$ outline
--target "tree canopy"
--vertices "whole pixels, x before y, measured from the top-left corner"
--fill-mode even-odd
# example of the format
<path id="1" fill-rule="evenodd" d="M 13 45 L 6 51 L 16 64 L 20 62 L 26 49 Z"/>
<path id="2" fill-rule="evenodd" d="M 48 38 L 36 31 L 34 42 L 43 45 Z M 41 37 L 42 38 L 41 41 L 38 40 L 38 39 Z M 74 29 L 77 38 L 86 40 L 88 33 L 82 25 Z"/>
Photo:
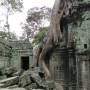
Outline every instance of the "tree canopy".
<path id="1" fill-rule="evenodd" d="M 40 30 L 40 28 L 46 27 L 44 26 L 45 22 L 46 19 L 46 22 L 50 20 L 50 13 L 51 15 L 50 11 L 51 13 L 51 8 L 45 7 L 40 7 L 42 8 L 36 7 L 29 9 L 27 13 L 27 16 L 26 21 L 23 25 L 22 27 L 24 30 L 23 36 L 25 36 L 27 38 L 32 38 L 34 36 L 35 32 Z"/>
<path id="2" fill-rule="evenodd" d="M 11 33 L 10 30 L 10 26 L 8 21 L 9 19 L 9 15 L 14 12 L 18 11 L 22 11 L 23 5 L 23 1 L 21 0 L 0 0 L 0 6 L 1 8 L 4 7 L 3 10 L 7 11 L 5 12 L 6 22 L 6 23 L 0 27 L 2 31 L 0 31 L 0 36 L 1 38 L 5 38 L 16 39 L 16 38 L 15 34 Z M 2 23 L 4 20 L 1 20 Z"/>
<path id="3" fill-rule="evenodd" d="M 6 6 L 4 7 L 9 8 L 10 12 L 11 10 L 16 11 L 21 11 L 21 10 L 23 7 L 23 1 L 21 0 L 1 0 L 0 2 L 0 6 Z"/>
<path id="4" fill-rule="evenodd" d="M 4 31 L 0 31 L 0 38 L 3 40 L 8 40 L 8 33 Z M 10 39 L 13 40 L 17 40 L 17 38 L 15 34 L 11 32 L 9 32 L 10 36 Z"/>
<path id="5" fill-rule="evenodd" d="M 50 21 L 50 28 L 48 32 L 47 37 L 44 43 L 43 42 L 39 48 L 37 56 L 37 58 L 38 56 L 37 61 L 39 65 L 41 64 L 42 65 L 46 75 L 46 78 L 49 78 L 51 75 L 49 70 L 49 66 L 48 66 L 47 62 L 49 62 L 50 56 L 52 52 L 52 51 L 56 46 L 60 45 L 60 42 L 62 39 L 63 34 L 62 36 L 63 32 L 62 34 L 62 27 L 61 29 L 62 25 L 62 22 L 61 21 L 63 17 L 63 16 L 68 15 L 69 10 L 71 7 L 71 5 L 68 0 L 55 0 L 55 1 L 52 11 Z"/>
<path id="6" fill-rule="evenodd" d="M 43 41 L 47 34 L 48 28 L 49 27 L 44 27 L 39 29 L 41 30 L 36 34 L 35 33 L 33 43 L 38 44 L 41 42 L 43 42 Z"/>

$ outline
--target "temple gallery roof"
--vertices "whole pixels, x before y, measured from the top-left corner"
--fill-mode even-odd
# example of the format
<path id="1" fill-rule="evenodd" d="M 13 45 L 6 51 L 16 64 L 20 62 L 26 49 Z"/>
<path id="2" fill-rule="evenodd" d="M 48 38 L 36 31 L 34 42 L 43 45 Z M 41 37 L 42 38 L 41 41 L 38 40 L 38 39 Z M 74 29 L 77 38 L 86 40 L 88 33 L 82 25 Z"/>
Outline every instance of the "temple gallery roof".
<path id="1" fill-rule="evenodd" d="M 31 43 L 30 42 L 20 41 L 11 41 L 10 44 L 13 49 L 31 49 L 32 47 Z"/>

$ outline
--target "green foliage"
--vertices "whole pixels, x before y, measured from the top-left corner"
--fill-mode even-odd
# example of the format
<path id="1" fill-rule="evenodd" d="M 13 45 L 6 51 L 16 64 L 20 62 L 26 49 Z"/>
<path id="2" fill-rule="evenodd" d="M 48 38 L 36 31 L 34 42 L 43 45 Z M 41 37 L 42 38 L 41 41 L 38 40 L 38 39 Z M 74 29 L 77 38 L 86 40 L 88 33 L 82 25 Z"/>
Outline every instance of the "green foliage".
<path id="1" fill-rule="evenodd" d="M 41 20 L 44 19 L 49 19 L 50 17 L 51 8 L 45 7 L 37 8 L 39 7 L 35 7 L 30 9 L 29 8 L 27 15 L 28 15 L 27 19 L 26 19 L 28 23 L 31 22 L 36 22 L 37 24 L 41 23 Z"/>
<path id="2" fill-rule="evenodd" d="M 33 43 L 37 44 L 43 41 L 43 40 L 47 33 L 48 29 L 47 27 L 43 27 L 45 28 L 40 28 L 40 30 L 34 37 Z"/>
<path id="3" fill-rule="evenodd" d="M 17 40 L 17 35 L 16 37 L 15 33 L 9 32 L 10 34 L 10 39 L 13 40 Z"/>
<path id="4" fill-rule="evenodd" d="M 0 31 L 0 38 L 5 39 L 8 35 L 6 32 L 2 31 Z"/>
<path id="5" fill-rule="evenodd" d="M 0 38 L 4 40 L 8 40 L 10 38 L 12 40 L 17 40 L 17 38 L 15 34 L 11 32 L 8 33 L 3 31 L 0 31 Z M 9 35 L 10 35 L 10 36 L 9 37 Z"/>
<path id="6" fill-rule="evenodd" d="M 34 36 L 34 32 L 39 31 L 41 27 L 42 28 L 43 28 L 45 23 L 45 20 L 49 21 L 51 12 L 51 8 L 45 7 L 40 7 L 42 8 L 36 7 L 29 9 L 27 13 L 27 17 L 25 25 L 24 23 L 22 27 L 24 30 L 23 34 L 24 32 L 23 36 L 25 36 L 26 39 L 27 38 L 32 38 Z M 27 35 L 25 35 L 25 34 L 26 34 Z"/>
<path id="7" fill-rule="evenodd" d="M 1 0 L 0 3 L 1 6 L 4 6 L 9 9 L 9 11 L 13 10 L 14 11 L 21 11 L 23 7 L 23 1 L 21 0 Z"/>
<path id="8" fill-rule="evenodd" d="M 13 10 L 21 11 L 23 7 L 23 2 L 20 0 L 8 0 L 9 4 L 10 3 Z"/>

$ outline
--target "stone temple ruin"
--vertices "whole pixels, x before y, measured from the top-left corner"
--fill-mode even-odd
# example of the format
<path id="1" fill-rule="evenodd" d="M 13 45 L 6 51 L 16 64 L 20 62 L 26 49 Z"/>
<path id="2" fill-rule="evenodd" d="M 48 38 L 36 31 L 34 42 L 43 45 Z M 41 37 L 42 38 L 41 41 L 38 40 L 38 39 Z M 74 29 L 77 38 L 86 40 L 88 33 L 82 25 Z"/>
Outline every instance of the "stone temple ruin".
<path id="1" fill-rule="evenodd" d="M 0 69 L 8 66 L 9 64 L 9 60 L 10 62 L 12 48 L 10 47 L 8 43 L 6 45 L 6 42 L 1 39 L 0 40 Z"/>
<path id="2" fill-rule="evenodd" d="M 33 54 L 32 49 L 33 49 L 31 44 L 30 43 L 26 41 L 27 42 L 19 41 L 11 41 L 10 44 L 13 50 L 12 53 L 12 60 L 11 58 L 12 63 L 17 70 L 22 70 L 20 69 L 27 70 L 28 70 L 33 63 L 34 63 L 33 60 Z"/>
<path id="3" fill-rule="evenodd" d="M 6 44 L 6 42 L 5 42 L 2 40 L 1 39 L 0 46 L 0 51 L 1 49 L 0 54 L 0 58 L 1 56 L 0 61 L 0 65 L 1 63 L 0 68 L 9 67 L 9 66 L 14 67 L 17 71 L 18 69 L 18 71 L 22 69 L 25 70 L 29 69 L 32 64 L 33 64 L 33 59 L 32 61 L 33 57 L 32 47 L 31 44 L 29 42 L 11 41 L 10 42 Z"/>
<path id="4" fill-rule="evenodd" d="M 63 39 L 60 45 L 54 49 L 52 54 L 48 63 L 51 74 L 51 79 L 55 81 L 54 82 L 60 83 L 61 86 L 62 84 L 63 89 L 53 89 L 54 87 L 47 85 L 46 84 L 45 79 L 41 79 L 41 77 L 36 73 L 38 72 L 37 68 L 35 69 L 31 68 L 36 72 L 29 72 L 27 71 L 34 62 L 33 61 L 32 48 L 30 44 L 26 42 L 27 43 L 17 42 L 10 42 L 11 44 L 11 47 L 4 46 L 3 48 L 8 49 L 7 51 L 11 54 L 10 51 L 12 52 L 12 58 L 6 57 L 4 55 L 5 61 L 7 58 L 12 61 L 8 64 L 10 64 L 18 70 L 24 69 L 26 71 L 21 76 L 19 79 L 19 86 L 27 88 L 25 89 L 28 90 L 64 90 L 90 90 L 90 54 L 89 56 L 90 50 L 90 0 L 80 0 L 79 2 L 75 2 L 73 5 L 72 10 L 73 14 L 67 17 L 65 17 L 62 19 L 63 23 L 62 27 Z M 7 63 L 3 61 L 3 65 L 7 66 Z M 12 47 L 13 47 L 13 51 L 11 51 L 11 48 Z M 1 47 L 3 43 L 0 43 L 0 45 Z M 0 56 L 2 55 L 0 50 Z M 1 59 L 0 57 L 0 62 L 2 62 Z M 39 89 L 37 89 L 35 88 L 39 87 Z M 16 76 L 15 78 L 17 78 Z M 34 87 L 35 89 L 33 89 Z"/>
<path id="5" fill-rule="evenodd" d="M 51 57 L 50 64 L 50 66 L 49 67 L 52 74 L 52 79 L 53 79 L 57 82 L 61 83 L 63 85 L 64 89 L 65 90 L 90 90 L 90 54 L 89 56 L 90 50 L 90 0 L 81 0 L 83 1 L 79 1 L 73 4 L 72 11 L 73 13 L 74 11 L 73 15 L 71 15 L 67 17 L 63 18 L 63 36 L 63 41 L 61 42 L 61 46 L 56 48 L 53 53 Z"/>

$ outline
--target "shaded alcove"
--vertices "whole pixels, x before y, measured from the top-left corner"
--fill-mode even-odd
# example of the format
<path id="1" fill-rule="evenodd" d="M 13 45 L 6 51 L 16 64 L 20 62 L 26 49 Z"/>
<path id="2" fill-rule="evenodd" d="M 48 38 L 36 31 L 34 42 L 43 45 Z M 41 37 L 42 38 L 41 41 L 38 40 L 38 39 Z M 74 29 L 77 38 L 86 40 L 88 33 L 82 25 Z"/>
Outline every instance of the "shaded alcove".
<path id="1" fill-rule="evenodd" d="M 26 70 L 30 69 L 29 68 L 29 56 L 22 56 L 21 59 L 21 69 Z"/>

